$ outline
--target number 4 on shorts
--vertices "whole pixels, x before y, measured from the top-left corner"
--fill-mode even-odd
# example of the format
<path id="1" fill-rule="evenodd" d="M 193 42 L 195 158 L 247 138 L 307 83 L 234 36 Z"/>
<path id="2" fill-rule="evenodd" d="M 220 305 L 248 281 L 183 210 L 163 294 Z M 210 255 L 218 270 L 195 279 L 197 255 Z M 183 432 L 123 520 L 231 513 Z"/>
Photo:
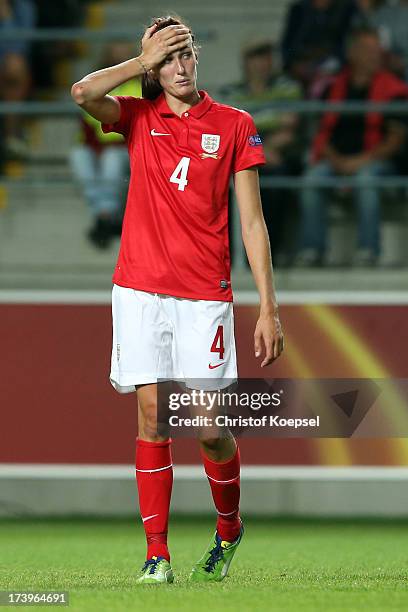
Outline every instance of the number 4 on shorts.
<path id="1" fill-rule="evenodd" d="M 223 326 L 219 325 L 212 344 L 211 348 L 211 352 L 219 353 L 219 357 L 221 361 L 223 359 L 225 350 L 224 345 L 223 330 Z"/>

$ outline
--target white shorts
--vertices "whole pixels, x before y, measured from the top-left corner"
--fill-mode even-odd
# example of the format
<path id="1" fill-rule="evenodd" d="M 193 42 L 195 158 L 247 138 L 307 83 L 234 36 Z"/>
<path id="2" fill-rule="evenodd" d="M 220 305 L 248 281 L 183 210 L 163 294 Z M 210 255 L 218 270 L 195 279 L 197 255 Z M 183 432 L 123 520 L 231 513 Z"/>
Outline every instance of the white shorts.
<path id="1" fill-rule="evenodd" d="M 231 302 L 186 299 L 160 294 L 141 291 L 114 285 L 112 295 L 113 339 L 110 380 L 115 389 L 121 393 L 134 392 L 137 385 L 156 383 L 160 380 L 183 380 L 188 388 L 214 390 L 226 388 L 237 379 L 237 368 L 234 329 L 233 306 Z"/>

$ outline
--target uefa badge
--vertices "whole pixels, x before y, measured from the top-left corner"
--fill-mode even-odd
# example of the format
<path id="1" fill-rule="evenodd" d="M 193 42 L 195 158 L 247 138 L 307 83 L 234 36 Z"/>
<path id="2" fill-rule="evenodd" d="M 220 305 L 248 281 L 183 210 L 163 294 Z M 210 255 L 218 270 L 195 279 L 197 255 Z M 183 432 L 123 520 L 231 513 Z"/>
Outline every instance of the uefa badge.
<path id="1" fill-rule="evenodd" d="M 218 157 L 216 153 L 218 151 L 220 144 L 220 135 L 210 134 L 202 134 L 201 144 L 202 148 L 206 153 L 201 153 L 202 159 L 209 157 L 216 159 Z"/>

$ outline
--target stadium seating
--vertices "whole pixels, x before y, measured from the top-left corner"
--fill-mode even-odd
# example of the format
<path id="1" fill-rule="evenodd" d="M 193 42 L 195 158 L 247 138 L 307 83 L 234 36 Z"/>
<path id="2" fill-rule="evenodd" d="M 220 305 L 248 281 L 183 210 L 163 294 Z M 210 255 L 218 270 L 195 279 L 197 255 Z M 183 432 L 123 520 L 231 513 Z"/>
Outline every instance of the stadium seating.
<path id="1" fill-rule="evenodd" d="M 8 181 L 2 192 L 0 215 L 3 222 L 0 226 L 2 261 L 0 280 L 7 286 L 40 286 L 104 288 L 109 286 L 110 276 L 118 245 L 117 240 L 106 253 L 95 253 L 86 242 L 84 231 L 88 224 L 86 207 L 73 187 L 67 160 L 69 151 L 75 139 L 77 128 L 76 115 L 66 116 L 39 116 L 32 124 L 29 134 L 30 156 L 20 183 Z M 218 1 L 209 0 L 204 9 L 186 0 L 180 0 L 177 5 L 179 12 L 189 20 L 203 42 L 202 58 L 200 65 L 200 84 L 215 92 L 228 75 L 228 82 L 239 78 L 241 45 L 252 38 L 266 36 L 277 40 L 289 0 L 258 0 L 256 11 L 249 11 L 247 3 L 241 0 L 223 8 L 226 18 L 220 21 Z M 129 31 L 129 24 L 139 24 L 140 28 L 149 21 L 152 15 L 159 14 L 161 5 L 155 1 L 145 5 L 128 0 L 120 2 L 102 2 L 90 4 L 87 25 L 92 29 L 106 27 Z M 384 264 L 389 264 L 408 257 L 406 236 L 407 224 L 401 224 L 394 210 L 405 211 L 405 194 L 398 191 L 396 207 L 387 204 L 383 235 Z M 290 270 L 279 274 L 279 284 L 282 289 L 337 288 L 338 281 L 332 271 L 322 270 L 319 274 Z M 330 257 L 339 264 L 347 254 L 344 249 L 350 242 L 343 240 L 353 232 L 351 216 L 343 206 L 340 215 L 332 219 L 330 231 L 332 250 Z M 401 279 L 382 269 L 370 272 L 348 271 L 346 281 L 351 286 L 377 289 L 382 283 L 387 287 L 401 288 Z M 72 83 L 94 67 L 101 43 L 86 43 L 86 50 L 70 63 L 69 74 Z M 236 288 L 251 289 L 254 285 L 246 268 L 235 272 Z M 69 88 L 66 83 L 56 94 L 57 101 L 70 101 Z M 23 253 L 25 261 L 30 260 L 30 272 L 23 268 Z M 38 249 L 38 243 L 44 241 L 45 234 L 47 239 L 43 249 Z M 48 265 L 52 255 L 53 266 Z M 135 38 L 139 30 L 135 26 Z"/>

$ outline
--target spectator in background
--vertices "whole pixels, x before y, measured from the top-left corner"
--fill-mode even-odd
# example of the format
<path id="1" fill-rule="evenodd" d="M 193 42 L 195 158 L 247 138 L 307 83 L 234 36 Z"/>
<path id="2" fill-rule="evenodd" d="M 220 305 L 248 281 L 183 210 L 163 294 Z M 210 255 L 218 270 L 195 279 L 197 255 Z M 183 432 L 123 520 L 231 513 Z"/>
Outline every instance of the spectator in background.
<path id="1" fill-rule="evenodd" d="M 385 0 L 356 0 L 358 11 L 352 23 L 358 27 L 365 26 L 377 29 L 386 52 L 385 57 L 385 66 L 391 71 L 404 80 L 408 82 L 408 0 L 394 0 L 392 3 Z"/>
<path id="2" fill-rule="evenodd" d="M 95 246 L 103 249 L 109 247 L 112 237 L 120 233 L 125 181 L 129 173 L 129 166 L 128 155 L 123 136 L 114 132 L 107 134 L 103 133 L 100 123 L 84 111 L 81 120 L 80 143 L 71 151 L 71 165 L 74 176 L 81 186 L 85 197 L 90 207 L 93 218 L 93 224 L 87 236 Z M 132 43 L 113 43 L 107 48 L 102 66 L 107 67 L 121 63 L 131 57 L 134 51 Z M 141 86 L 139 81 L 132 80 L 123 84 L 113 91 L 111 95 L 131 95 L 135 97 L 141 97 Z"/>
<path id="3" fill-rule="evenodd" d="M 259 169 L 260 176 L 292 176 L 301 173 L 301 164 L 302 150 L 299 121 L 296 113 L 277 111 L 267 107 L 267 102 L 283 102 L 299 100 L 303 95 L 299 84 L 279 71 L 276 60 L 276 48 L 270 40 L 253 41 L 244 48 L 242 55 L 243 79 L 240 83 L 224 88 L 219 94 L 230 103 L 245 107 L 251 104 L 251 113 L 263 142 L 266 165 Z M 268 229 L 272 253 L 275 263 L 283 265 L 288 256 L 283 250 L 286 223 L 289 214 L 293 212 L 294 196 L 293 191 L 281 188 L 261 187 L 261 192 L 264 216 Z M 257 109 L 254 105 L 262 107 Z"/>
<path id="4" fill-rule="evenodd" d="M 306 181 L 312 182 L 317 179 L 339 175 L 356 177 L 354 192 L 358 216 L 358 249 L 355 254 L 354 263 L 361 266 L 370 266 L 376 262 L 380 251 L 380 203 L 378 189 L 364 185 L 371 178 L 395 172 L 393 162 L 404 143 L 405 133 L 404 119 L 378 113 L 354 114 L 327 112 L 323 117 L 312 149 L 312 163 L 305 175 Z M 408 86 L 391 73 L 382 69 L 382 50 L 378 34 L 375 30 L 359 29 L 352 34 L 349 49 L 349 65 L 337 77 L 329 92 L 329 100 L 334 101 L 386 102 L 408 98 Z M 301 197 L 301 249 L 297 258 L 297 265 L 309 266 L 321 263 L 326 247 L 327 191 L 311 185 L 303 189 Z"/>
<path id="5" fill-rule="evenodd" d="M 306 93 L 317 70 L 325 69 L 333 72 L 343 63 L 344 55 L 344 44 L 354 16 L 357 10 L 354 0 L 297 0 L 290 5 L 287 16 L 281 44 L 284 69 L 294 78 L 301 82 Z"/>
<path id="6" fill-rule="evenodd" d="M 3 38 L 2 35 L 11 30 L 35 28 L 36 15 L 34 6 L 31 0 L 0 0 L 0 99 L 5 102 L 22 102 L 30 95 L 32 81 L 29 61 L 30 43 L 25 40 L 15 40 Z M 20 115 L 7 115 L 4 119 L 5 154 L 7 158 L 20 157 L 26 153 L 26 146 L 24 140 L 23 126 Z"/>
<path id="7" fill-rule="evenodd" d="M 314 100 L 318 99 L 323 100 L 326 96 L 329 89 L 337 75 L 337 70 L 333 72 L 334 65 L 332 61 L 317 67 L 313 76 L 309 84 L 307 95 L 310 99 Z M 355 4 L 352 14 L 351 22 L 348 26 L 349 30 L 354 30 L 358 28 L 370 28 L 373 24 L 373 16 L 377 8 L 382 4 L 384 0 L 354 0 Z"/>

